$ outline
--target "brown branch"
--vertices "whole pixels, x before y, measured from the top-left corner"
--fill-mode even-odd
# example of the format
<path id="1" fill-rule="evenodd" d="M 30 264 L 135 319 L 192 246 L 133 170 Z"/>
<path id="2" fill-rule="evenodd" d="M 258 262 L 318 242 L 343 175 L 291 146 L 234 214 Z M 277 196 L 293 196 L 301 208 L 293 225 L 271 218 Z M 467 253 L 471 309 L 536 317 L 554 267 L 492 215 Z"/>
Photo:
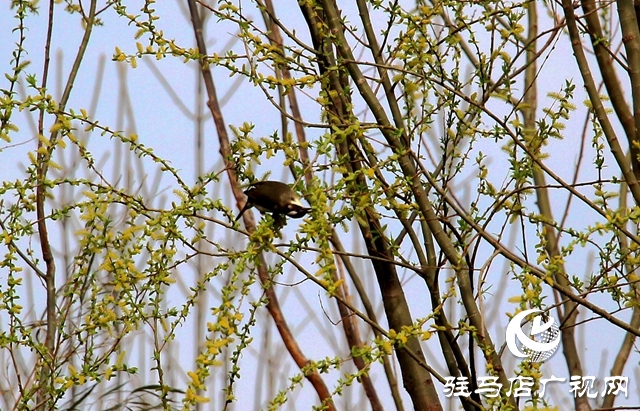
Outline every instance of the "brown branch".
<path id="1" fill-rule="evenodd" d="M 341 301 L 348 300 L 348 292 L 345 282 L 337 291 L 338 295 L 336 299 L 339 312 L 342 318 L 343 329 L 349 346 L 358 348 L 364 345 L 359 336 L 352 312 Z M 280 33 L 280 26 L 271 0 L 265 0 L 265 4 L 261 6 L 263 10 L 263 18 L 267 27 L 271 44 L 276 45 L 283 55 L 286 53 L 282 37 Z M 364 361 L 360 358 L 354 357 L 353 361 L 357 369 L 363 373 L 361 379 L 364 390 L 373 410 L 382 410 L 383 408 L 374 385 L 366 371 Z M 306 136 L 294 87 L 285 92 L 288 97 L 297 137 L 300 143 L 306 142 Z M 403 410 L 400 396 L 397 387 L 397 383 L 390 366 L 388 356 L 383 356 L 383 362 L 386 374 L 393 397 L 399 410 Z M 299 149 L 307 185 L 311 184 L 313 173 L 310 164 L 308 151 L 305 145 L 301 144 Z M 358 286 L 358 278 L 354 268 L 350 263 L 347 256 L 341 255 L 340 257 L 357 289 L 363 302 L 367 297 Z M 279 65 L 275 71 L 285 79 L 291 79 L 292 75 L 287 65 Z M 335 229 L 332 229 L 330 240 L 334 246 L 342 247 Z M 337 271 L 333 270 L 334 280 L 338 280 Z M 283 123 L 287 116 L 283 114 Z M 287 111 L 282 106 L 281 112 Z M 291 169 L 294 173 L 294 165 L 292 164 Z M 374 329 L 375 335 L 380 334 Z"/>
<path id="2" fill-rule="evenodd" d="M 599 122 L 605 135 L 611 151 L 631 191 L 633 197 L 636 204 L 640 204 L 640 186 L 628 161 L 617 137 L 601 99 L 586 57 L 574 13 L 573 4 L 571 0 L 562 0 L 563 9 L 574 55 L 577 63 L 595 115 Z"/>
<path id="3" fill-rule="evenodd" d="M 536 122 L 537 100 L 537 45 L 538 25 L 537 6 L 536 2 L 531 2 L 526 5 L 529 25 L 528 39 L 530 39 L 526 52 L 525 91 L 523 100 L 525 104 L 522 110 L 524 119 L 524 129 L 536 133 L 537 127 Z M 570 375 L 582 375 L 583 371 L 575 340 L 575 324 L 578 316 L 577 303 L 567 299 L 562 305 L 563 311 L 558 306 L 558 315 L 563 326 L 561 336 L 564 356 Z M 550 201 L 549 193 L 546 187 L 545 173 L 539 168 L 533 166 L 533 176 L 535 184 L 539 187 L 536 191 L 537 203 L 541 214 L 546 221 L 555 221 Z M 561 257 L 558 243 L 559 237 L 554 227 L 550 224 L 545 224 L 545 247 L 550 259 Z M 554 276 L 554 281 L 567 288 L 571 287 L 564 265 L 560 261 L 557 271 Z M 591 409 L 586 397 L 577 396 L 574 400 L 576 409 L 585 410 Z M 533 154 L 537 156 L 540 151 L 538 147 L 532 147 Z"/>
<path id="4" fill-rule="evenodd" d="M 38 232 L 42 254 L 46 267 L 45 283 L 46 291 L 46 335 L 45 346 L 46 350 L 43 367 L 40 374 L 39 389 L 37 395 L 38 410 L 44 410 L 47 406 L 48 398 L 53 391 L 53 381 L 52 377 L 56 364 L 56 337 L 58 325 L 56 303 L 56 286 L 55 282 L 56 270 L 55 262 L 49 238 L 45 215 L 45 200 L 47 196 L 46 182 L 49 164 L 58 136 L 58 131 L 53 131 L 49 139 L 51 143 L 47 151 L 43 153 L 44 145 L 42 140 L 38 140 L 38 159 L 36 197 L 36 209 Z M 57 104 L 60 110 L 64 110 L 69 98 L 91 37 L 97 5 L 97 0 L 91 0 L 90 7 L 83 36 L 80 42 L 79 48 L 72 66 L 62 95 Z M 47 36 L 45 43 L 45 58 L 43 70 L 43 82 L 41 86 L 43 90 L 47 88 L 54 16 L 55 1 L 51 0 L 49 4 L 49 10 Z M 44 108 L 39 114 L 38 133 L 44 136 L 44 117 L 45 113 Z"/>
<path id="5" fill-rule="evenodd" d="M 455 268 L 463 304 L 467 312 L 470 323 L 476 330 L 478 338 L 484 349 L 485 357 L 499 373 L 500 382 L 506 385 L 507 379 L 491 338 L 485 327 L 473 295 L 473 292 L 465 261 L 457 252 L 447 233 L 443 229 L 427 196 L 424 184 L 421 180 L 411 154 L 407 152 L 405 144 L 407 140 L 406 131 L 400 134 L 391 124 L 383 108 L 374 92 L 370 88 L 355 60 L 342 31 L 339 16 L 334 3 L 330 0 L 323 2 L 323 8 L 327 15 L 327 21 L 332 34 L 336 38 L 334 43 L 340 57 L 348 61 L 345 65 L 357 89 L 376 119 L 387 142 L 398 156 L 398 163 L 403 173 L 407 178 L 409 185 L 417 204 L 435 239 L 451 264 Z M 383 237 L 370 213 L 365 213 L 371 232 L 363 231 L 363 237 L 367 243 L 367 237 L 372 235 L 367 244 L 370 252 L 385 253 L 384 244 L 380 241 Z M 430 409 L 438 406 L 430 393 L 428 393 L 428 405 L 415 404 L 415 400 L 420 398 L 412 396 L 416 408 Z M 386 286 L 393 286 L 393 282 L 386 284 L 381 283 L 380 275 L 387 267 L 374 265 L 378 274 L 382 289 Z M 405 381 L 408 390 L 412 395 L 411 384 Z M 407 370 L 403 369 L 403 374 L 407 379 Z M 427 385 L 427 389 L 433 388 Z"/>
<path id="6" fill-rule="evenodd" d="M 404 232 L 408 233 L 421 264 L 425 270 L 421 275 L 425 280 L 430 296 L 438 332 L 438 336 L 447 367 L 451 375 L 458 376 L 462 373 L 465 377 L 470 377 L 469 368 L 456 339 L 451 331 L 451 327 L 444 311 L 441 307 L 441 301 L 439 287 L 436 276 L 435 249 L 430 229 L 425 225 L 424 233 L 427 254 L 423 252 L 416 235 L 409 222 L 400 216 L 398 216 L 404 228 Z M 366 2 L 362 0 L 357 0 L 357 4 L 367 41 L 379 75 L 379 80 L 382 84 L 385 94 L 386 101 L 389 106 L 395 126 L 399 129 L 404 129 L 404 119 L 398 104 L 398 100 L 395 96 L 394 90 L 389 77 L 389 71 L 384 66 L 385 62 L 375 34 Z M 473 408 L 471 404 L 464 402 L 462 404 L 466 411 Z M 474 394 L 474 399 L 479 402 L 479 397 Z M 444 165 L 444 160 L 440 165 Z"/>
<path id="7" fill-rule="evenodd" d="M 244 205 L 244 195 L 239 187 L 234 165 L 231 160 L 231 153 L 229 139 L 221 109 L 218 100 L 213 77 L 208 65 L 201 57 L 200 62 L 203 79 L 208 96 L 207 104 L 212 114 L 220 145 L 220 153 L 225 163 L 225 167 L 233 193 L 239 209 Z M 288 326 L 278 302 L 277 296 L 269 278 L 266 261 L 263 254 L 260 254 L 260 263 L 257 268 L 260 281 L 265 287 L 265 292 L 268 300 L 266 307 L 274 321 L 284 344 L 294 361 L 301 370 L 311 363 L 303 353 Z M 311 383 L 324 406 L 330 411 L 335 411 L 330 392 L 318 372 L 311 370 L 305 370 L 305 376 Z M 207 52 L 202 30 L 202 24 L 195 0 L 187 0 L 198 50 L 201 56 L 206 56 Z M 244 213 L 243 219 L 248 232 L 256 231 L 252 213 Z"/>
<path id="8" fill-rule="evenodd" d="M 305 3 L 300 5 L 312 37 L 321 74 L 323 75 L 323 87 L 328 97 L 326 112 L 334 134 L 339 130 L 344 130 L 354 122 L 350 93 L 346 91 L 350 80 L 345 70 L 329 70 L 336 66 L 337 58 L 333 49 L 334 45 L 340 57 L 353 59 L 352 53 L 343 51 L 348 47 L 345 42 L 339 15 L 334 2 L 330 0 L 322 2 L 322 9 L 313 8 Z M 379 256 L 381 260 L 372 260 L 373 266 L 382 296 L 383 303 L 390 328 L 397 331 L 412 326 L 412 318 L 393 262 L 394 258 L 384 231 L 371 205 L 359 209 L 358 223 L 369 254 Z M 404 349 L 396 350 L 403 377 L 403 384 L 411 397 L 415 408 L 423 410 L 442 410 L 441 405 L 430 374 L 408 355 Z M 357 172 L 362 166 L 363 158 L 357 146 L 358 138 L 353 132 L 346 135 L 334 135 L 336 150 L 346 169 L 347 176 L 355 175 L 357 181 L 353 181 L 348 188 L 352 195 L 369 195 L 363 175 Z M 420 362 L 425 362 L 420 344 L 415 337 L 409 337 L 405 345 L 420 357 Z"/>
<path id="9" fill-rule="evenodd" d="M 630 333 L 626 333 L 620 348 L 617 353 L 610 371 L 610 375 L 622 375 L 624 368 L 628 361 L 631 352 L 634 348 L 637 337 Z M 633 305 L 630 324 L 633 327 L 640 329 L 640 307 L 637 305 Z M 628 189 L 623 182 L 620 189 L 620 210 L 628 210 L 627 197 L 628 199 Z M 632 252 L 629 246 L 629 240 L 625 235 L 618 234 L 618 238 L 620 242 L 620 249 L 627 255 L 631 255 Z M 613 394 L 607 394 L 603 400 L 602 405 L 603 408 L 613 408 L 616 398 Z M 635 298 L 636 302 L 640 300 L 640 285 L 638 282 L 632 283 L 631 281 L 628 285 Z M 637 272 L 637 268 L 633 265 L 626 262 L 625 267 L 627 274 Z"/>
<path id="10" fill-rule="evenodd" d="M 632 152 L 635 152 L 637 158 L 637 147 L 635 150 L 631 143 L 635 136 L 635 128 L 634 119 L 625 98 L 625 94 L 623 90 L 616 72 L 613 60 L 617 58 L 612 51 L 607 48 L 595 2 L 595 0 L 582 0 L 581 4 L 585 13 L 584 18 L 601 75 L 608 95 L 611 100 L 612 106 L 626 133 Z M 636 178 L 640 177 L 636 169 Z"/>
<path id="11" fill-rule="evenodd" d="M 55 308 L 55 274 L 56 270 L 55 263 L 48 237 L 47 227 L 45 217 L 45 203 L 46 191 L 44 183 L 46 177 L 48 157 L 43 154 L 38 154 L 38 161 L 36 199 L 36 208 L 38 232 L 42 254 L 46 266 L 45 281 L 47 306 L 46 315 L 46 333 L 45 346 L 46 350 L 40 375 L 39 388 L 37 395 L 37 410 L 45 411 L 48 395 L 47 388 L 49 387 L 54 365 L 54 354 L 57 322 Z M 47 87 L 50 57 L 50 49 L 52 37 L 54 10 L 54 1 L 50 0 L 47 39 L 45 45 L 45 60 L 43 70 L 43 89 Z M 42 135 L 44 131 L 44 109 L 41 109 L 39 116 L 38 132 Z M 38 139 L 38 149 L 44 146 L 42 141 Z"/>
<path id="12" fill-rule="evenodd" d="M 335 231 L 330 240 L 334 248 L 333 253 L 338 255 L 348 272 L 366 312 L 368 317 L 375 323 L 378 324 L 376 313 L 352 263 L 341 242 L 339 237 L 336 235 Z M 382 357 L 383 366 L 388 383 L 397 411 L 403 411 L 404 408 L 399 390 L 398 381 L 392 368 L 390 356 L 386 355 Z M 379 338 L 383 335 L 376 327 L 371 327 L 375 336 Z"/>
<path id="13" fill-rule="evenodd" d="M 629 79 L 631 84 L 633 113 L 635 129 L 633 133 L 628 135 L 632 156 L 631 161 L 633 165 L 636 178 L 640 180 L 640 160 L 638 156 L 640 149 L 637 145 L 640 144 L 640 32 L 633 1 L 617 1 L 620 25 L 622 32 L 622 41 L 626 51 L 627 57 Z"/>

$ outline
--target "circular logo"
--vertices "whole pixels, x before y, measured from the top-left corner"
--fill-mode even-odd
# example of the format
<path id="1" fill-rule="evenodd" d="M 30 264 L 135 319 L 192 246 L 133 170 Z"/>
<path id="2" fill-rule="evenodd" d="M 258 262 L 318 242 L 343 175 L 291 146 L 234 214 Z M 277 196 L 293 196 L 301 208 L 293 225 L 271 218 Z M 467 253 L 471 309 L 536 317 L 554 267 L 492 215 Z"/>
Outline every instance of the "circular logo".
<path id="1" fill-rule="evenodd" d="M 521 323 L 528 315 L 536 313 L 542 313 L 542 310 L 530 309 L 521 312 L 515 315 L 508 324 L 506 332 L 506 341 L 509 351 L 514 355 L 521 358 L 528 357 L 530 361 L 537 362 L 543 361 L 551 357 L 558 347 L 560 340 L 560 331 L 555 319 L 544 314 L 534 316 L 528 335 L 526 335 L 522 329 Z M 516 340 L 522 345 L 523 351 L 517 346 Z M 545 323 L 540 323 L 543 318 Z"/>

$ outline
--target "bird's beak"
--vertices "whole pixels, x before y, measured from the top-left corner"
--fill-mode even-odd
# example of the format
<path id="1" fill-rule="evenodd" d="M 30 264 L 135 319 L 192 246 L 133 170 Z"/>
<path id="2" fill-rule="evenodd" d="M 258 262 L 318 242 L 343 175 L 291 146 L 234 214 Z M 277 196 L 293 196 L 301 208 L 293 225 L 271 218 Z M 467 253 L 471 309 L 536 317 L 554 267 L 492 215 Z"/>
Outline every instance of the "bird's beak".
<path id="1" fill-rule="evenodd" d="M 292 204 L 296 205 L 300 207 L 304 207 L 301 203 L 299 199 L 297 198 L 295 198 L 292 202 Z"/>

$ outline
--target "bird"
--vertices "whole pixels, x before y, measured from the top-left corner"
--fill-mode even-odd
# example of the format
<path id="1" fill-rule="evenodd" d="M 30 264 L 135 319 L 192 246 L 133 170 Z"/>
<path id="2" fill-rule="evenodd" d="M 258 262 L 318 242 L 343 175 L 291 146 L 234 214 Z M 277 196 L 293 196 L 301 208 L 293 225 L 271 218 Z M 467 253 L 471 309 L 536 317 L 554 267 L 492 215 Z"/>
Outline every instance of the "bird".
<path id="1" fill-rule="evenodd" d="M 277 181 L 260 181 L 250 185 L 250 187 L 243 192 L 247 197 L 246 203 L 234 221 L 238 221 L 245 211 L 255 206 L 262 214 L 267 213 L 271 213 L 278 218 L 285 216 L 293 218 L 303 218 L 310 210 L 310 208 L 304 207 L 295 191 L 287 184 Z"/>

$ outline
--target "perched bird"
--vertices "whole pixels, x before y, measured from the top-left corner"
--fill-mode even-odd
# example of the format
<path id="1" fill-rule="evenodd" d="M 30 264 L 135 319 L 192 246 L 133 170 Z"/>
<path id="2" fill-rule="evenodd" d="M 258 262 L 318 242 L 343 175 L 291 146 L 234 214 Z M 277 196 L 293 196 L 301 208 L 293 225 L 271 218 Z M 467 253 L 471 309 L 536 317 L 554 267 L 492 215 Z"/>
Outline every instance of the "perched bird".
<path id="1" fill-rule="evenodd" d="M 253 184 L 244 193 L 247 197 L 246 204 L 240 212 L 235 221 L 238 221 L 245 211 L 252 207 L 256 207 L 261 213 L 273 213 L 275 217 L 279 218 L 284 216 L 288 216 L 294 218 L 300 218 L 306 215 L 311 209 L 302 205 L 298 196 L 290 186 L 284 183 L 276 181 L 261 181 Z"/>

